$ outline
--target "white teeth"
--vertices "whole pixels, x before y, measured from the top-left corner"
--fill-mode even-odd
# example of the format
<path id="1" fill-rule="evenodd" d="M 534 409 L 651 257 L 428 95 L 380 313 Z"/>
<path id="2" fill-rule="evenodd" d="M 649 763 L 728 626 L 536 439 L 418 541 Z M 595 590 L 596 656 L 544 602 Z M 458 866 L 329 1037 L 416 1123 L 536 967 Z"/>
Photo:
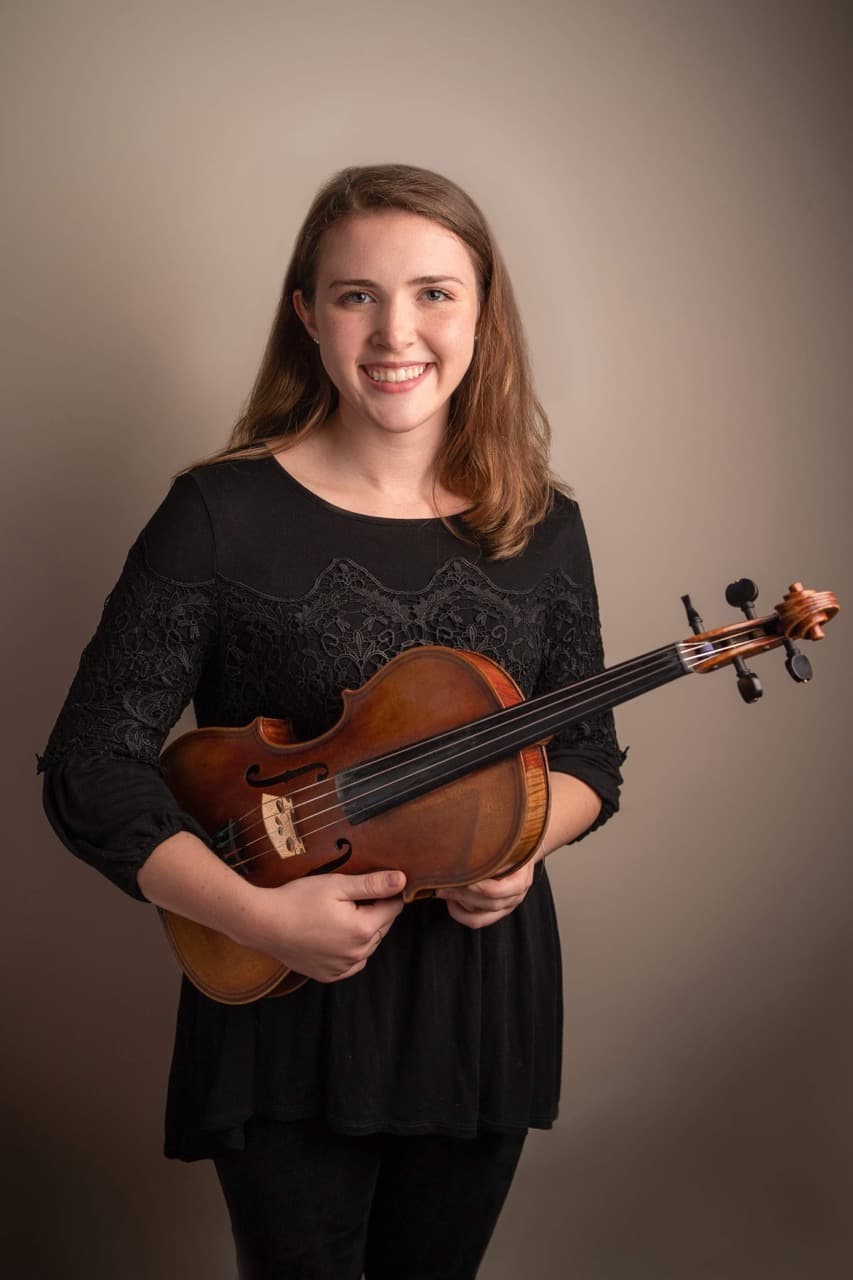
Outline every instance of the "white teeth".
<path id="1" fill-rule="evenodd" d="M 374 382 L 389 382 L 398 383 L 410 380 L 420 376 L 428 366 L 424 364 L 395 369 L 364 367 L 368 375 Z"/>

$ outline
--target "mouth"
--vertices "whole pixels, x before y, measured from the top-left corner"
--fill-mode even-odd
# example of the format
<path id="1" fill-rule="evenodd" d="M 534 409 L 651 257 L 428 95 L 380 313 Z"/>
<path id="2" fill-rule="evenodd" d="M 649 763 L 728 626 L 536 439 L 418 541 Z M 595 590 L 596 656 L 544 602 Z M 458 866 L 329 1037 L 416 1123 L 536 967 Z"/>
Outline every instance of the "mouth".
<path id="1" fill-rule="evenodd" d="M 360 365 L 360 370 L 373 387 L 379 391 L 397 393 L 409 390 L 420 384 L 434 365 L 430 362 L 396 366 L 384 365 Z"/>

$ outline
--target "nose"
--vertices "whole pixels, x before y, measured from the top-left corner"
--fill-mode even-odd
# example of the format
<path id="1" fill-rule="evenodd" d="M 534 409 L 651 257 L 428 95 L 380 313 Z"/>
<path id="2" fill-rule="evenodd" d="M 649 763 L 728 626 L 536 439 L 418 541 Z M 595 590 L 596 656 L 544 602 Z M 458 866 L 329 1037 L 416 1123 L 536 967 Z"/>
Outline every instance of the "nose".
<path id="1" fill-rule="evenodd" d="M 374 341 L 384 349 L 391 351 L 403 351 L 415 341 L 415 331 L 416 327 L 413 306 L 407 298 L 388 298 L 378 312 L 374 334 Z"/>

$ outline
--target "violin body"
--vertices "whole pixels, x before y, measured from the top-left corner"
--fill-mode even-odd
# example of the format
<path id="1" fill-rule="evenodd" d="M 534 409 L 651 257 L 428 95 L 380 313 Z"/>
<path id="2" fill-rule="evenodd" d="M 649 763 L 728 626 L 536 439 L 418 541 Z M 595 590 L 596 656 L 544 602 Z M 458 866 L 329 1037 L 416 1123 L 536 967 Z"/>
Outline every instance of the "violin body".
<path id="1" fill-rule="evenodd" d="M 295 741 L 289 721 L 261 717 L 240 729 L 204 728 L 185 734 L 165 749 L 160 762 L 166 781 L 181 806 L 202 824 L 227 862 L 257 886 L 276 887 L 307 874 L 335 870 L 356 875 L 380 869 L 400 869 L 406 873 L 405 902 L 430 895 L 437 889 L 470 884 L 519 867 L 539 846 L 547 821 L 549 800 L 547 763 L 542 740 L 363 820 L 351 820 L 335 782 L 369 759 L 390 758 L 412 746 L 524 701 L 514 680 L 495 662 L 479 654 L 428 645 L 399 654 L 356 691 L 343 691 L 343 714 L 330 731 L 308 742 Z M 213 930 L 169 912 L 161 912 L 167 933 L 187 976 L 208 996 L 226 1003 L 244 1003 L 268 994 L 285 994 L 306 980 L 271 958 L 241 946 Z"/>

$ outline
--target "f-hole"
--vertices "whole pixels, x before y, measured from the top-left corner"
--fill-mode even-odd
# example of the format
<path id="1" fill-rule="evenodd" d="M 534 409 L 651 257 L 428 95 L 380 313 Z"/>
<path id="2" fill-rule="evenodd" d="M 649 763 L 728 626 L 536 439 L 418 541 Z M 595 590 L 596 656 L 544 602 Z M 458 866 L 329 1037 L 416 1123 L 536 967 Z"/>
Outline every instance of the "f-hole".
<path id="1" fill-rule="evenodd" d="M 260 764 L 253 764 L 248 767 L 245 774 L 245 780 L 249 786 L 258 788 L 269 787 L 283 783 L 314 770 L 318 771 L 315 780 L 317 782 L 324 781 L 328 778 L 329 768 L 322 762 L 314 762 L 292 770 L 285 771 L 279 774 L 259 778 Z"/>

